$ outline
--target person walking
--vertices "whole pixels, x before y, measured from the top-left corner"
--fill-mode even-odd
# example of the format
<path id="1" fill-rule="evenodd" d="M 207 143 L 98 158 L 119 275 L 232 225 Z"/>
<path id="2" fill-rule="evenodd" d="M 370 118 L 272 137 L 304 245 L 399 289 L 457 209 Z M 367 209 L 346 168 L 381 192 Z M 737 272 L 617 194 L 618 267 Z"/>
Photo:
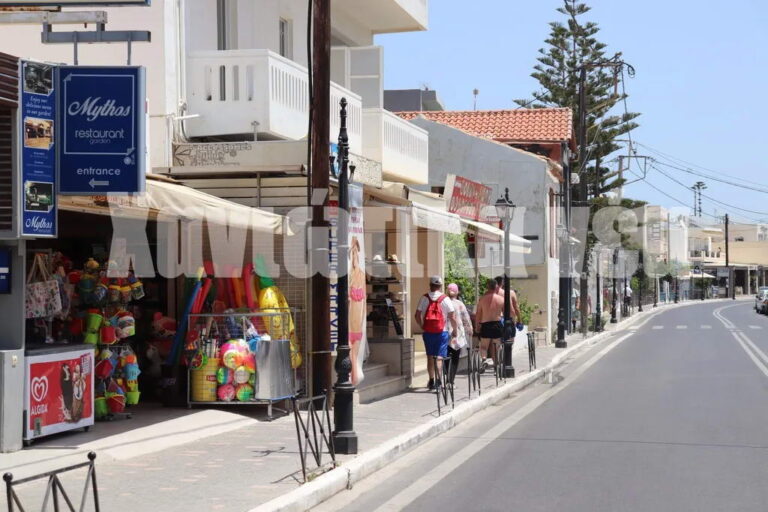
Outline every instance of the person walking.
<path id="1" fill-rule="evenodd" d="M 632 289 L 629 283 L 626 283 L 624 293 L 624 316 L 629 316 L 632 302 Z"/>
<path id="2" fill-rule="evenodd" d="M 477 330 L 480 334 L 480 353 L 484 360 L 481 372 L 484 372 L 487 367 L 495 365 L 495 359 L 497 348 L 501 341 L 503 334 L 503 329 L 502 318 L 504 306 L 504 299 L 498 292 L 498 283 L 493 279 L 489 279 L 486 286 L 486 292 L 478 301 L 476 312 L 476 322 Z"/>
<path id="3" fill-rule="evenodd" d="M 458 332 L 457 337 L 451 340 L 448 347 L 448 354 L 451 361 L 449 380 L 452 384 L 454 382 L 459 362 L 461 351 L 464 347 L 469 347 L 474 333 L 471 318 L 465 304 L 459 299 L 460 291 L 459 287 L 456 283 L 452 283 L 447 286 L 448 297 L 452 300 L 457 320 Z"/>
<path id="4" fill-rule="evenodd" d="M 442 293 L 443 281 L 441 276 L 431 276 L 430 281 L 430 292 L 422 296 L 417 306 L 415 321 L 422 331 L 426 352 L 428 357 L 427 366 L 429 376 L 428 389 L 433 390 L 440 378 L 440 369 L 435 363 L 438 358 L 445 359 L 448 355 L 448 348 L 450 341 L 458 335 L 458 324 L 453 303 L 447 296 Z"/>
<path id="5" fill-rule="evenodd" d="M 522 318 L 519 307 L 519 304 L 517 294 L 515 290 L 511 289 L 510 292 L 510 296 L 511 306 L 510 311 L 514 321 L 516 318 L 518 322 Z M 504 285 L 504 276 L 497 276 L 495 280 L 497 284 L 497 292 L 503 299 L 505 294 Z M 502 320 L 503 322 L 503 315 Z"/>

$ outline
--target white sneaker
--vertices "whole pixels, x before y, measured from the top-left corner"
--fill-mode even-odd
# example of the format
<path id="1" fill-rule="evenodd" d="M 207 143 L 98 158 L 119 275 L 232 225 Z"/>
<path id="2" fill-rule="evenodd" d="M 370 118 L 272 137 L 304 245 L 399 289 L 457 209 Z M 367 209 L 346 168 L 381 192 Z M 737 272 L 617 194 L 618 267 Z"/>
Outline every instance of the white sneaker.
<path id="1" fill-rule="evenodd" d="M 493 359 L 491 358 L 487 358 L 484 363 L 485 366 L 488 367 L 493 367 L 494 365 L 495 364 Z"/>

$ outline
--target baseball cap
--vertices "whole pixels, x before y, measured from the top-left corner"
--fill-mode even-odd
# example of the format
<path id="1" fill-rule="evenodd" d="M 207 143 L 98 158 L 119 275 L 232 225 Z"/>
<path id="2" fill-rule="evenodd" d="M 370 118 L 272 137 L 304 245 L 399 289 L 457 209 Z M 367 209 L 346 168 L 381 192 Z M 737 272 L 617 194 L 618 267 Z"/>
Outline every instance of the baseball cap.
<path id="1" fill-rule="evenodd" d="M 447 290 L 450 292 L 454 292 L 457 293 L 459 292 L 459 288 L 457 284 L 455 283 L 451 283 L 447 286 Z"/>
<path id="2" fill-rule="evenodd" d="M 441 276 L 436 275 L 431 277 L 430 278 L 430 285 L 438 285 L 442 286 L 443 284 L 443 280 Z"/>

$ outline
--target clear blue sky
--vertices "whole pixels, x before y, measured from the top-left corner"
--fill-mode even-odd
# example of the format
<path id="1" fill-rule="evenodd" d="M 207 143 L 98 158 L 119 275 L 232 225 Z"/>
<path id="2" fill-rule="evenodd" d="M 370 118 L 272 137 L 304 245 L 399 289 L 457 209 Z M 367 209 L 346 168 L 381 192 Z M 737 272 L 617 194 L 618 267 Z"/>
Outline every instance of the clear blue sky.
<path id="1" fill-rule="evenodd" d="M 727 3 L 686 0 L 648 0 L 642 1 L 586 0 L 593 9 L 587 16 L 601 25 L 600 39 L 609 45 L 609 53 L 622 50 L 625 60 L 636 68 L 636 78 L 627 80 L 630 110 L 643 113 L 632 138 L 658 150 L 716 171 L 768 186 L 768 28 L 768 3 L 763 0 L 733 0 Z M 391 89 L 427 86 L 438 91 L 448 110 L 472 109 L 472 88 L 480 89 L 478 109 L 515 108 L 514 98 L 527 98 L 537 85 L 529 76 L 538 52 L 549 32 L 548 22 L 562 18 L 554 9 L 562 4 L 560 0 L 431 0 L 430 5 L 430 28 L 428 32 L 382 35 L 375 42 L 385 47 L 385 87 Z M 768 194 L 736 188 L 661 167 L 687 185 L 700 179 L 709 185 L 704 193 L 725 203 L 766 214 L 753 214 L 731 209 L 729 214 L 768 219 Z M 653 170 L 646 180 L 689 206 L 694 194 Z M 628 186 L 625 195 L 667 206 L 680 206 L 643 182 Z M 705 199 L 704 212 L 723 214 L 728 208 Z M 639 147 L 639 154 L 650 154 L 645 148 Z"/>

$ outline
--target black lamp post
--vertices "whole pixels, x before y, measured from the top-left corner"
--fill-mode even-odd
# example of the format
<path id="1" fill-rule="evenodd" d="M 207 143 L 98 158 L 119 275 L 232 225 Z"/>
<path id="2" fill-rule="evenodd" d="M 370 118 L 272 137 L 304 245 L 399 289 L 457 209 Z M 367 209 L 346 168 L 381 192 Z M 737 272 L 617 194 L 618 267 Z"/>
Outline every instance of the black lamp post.
<path id="1" fill-rule="evenodd" d="M 616 276 L 618 261 L 618 248 L 615 248 L 613 254 L 613 264 L 612 287 L 612 293 L 611 316 L 610 323 L 614 324 L 618 322 L 617 317 L 617 290 L 616 283 L 617 279 Z"/>
<path id="2" fill-rule="evenodd" d="M 560 250 L 560 266 L 559 289 L 559 305 L 557 329 L 557 338 L 555 344 L 555 348 L 566 348 L 567 344 L 565 337 L 567 329 L 568 316 L 566 308 L 570 308 L 570 301 L 568 281 L 570 280 L 570 253 L 568 239 L 568 231 L 565 225 L 558 225 L 557 230 L 557 236 L 561 243 Z"/>
<path id="3" fill-rule="evenodd" d="M 356 454 L 358 450 L 358 439 L 353 426 L 353 399 L 355 387 L 351 379 L 352 362 L 350 358 L 349 331 L 348 275 L 349 267 L 348 217 L 349 203 L 349 146 L 347 128 L 347 99 L 341 98 L 340 127 L 338 148 L 339 168 L 338 182 L 339 192 L 339 212 L 337 228 L 338 268 L 337 290 L 339 299 L 337 316 L 338 324 L 338 334 L 337 357 L 335 367 L 337 374 L 337 381 L 334 386 L 335 397 L 334 402 L 334 430 L 332 434 L 335 452 L 343 454 Z"/>
<path id="4" fill-rule="evenodd" d="M 628 318 L 629 316 L 629 309 L 627 303 L 627 288 L 629 287 L 629 283 L 627 280 L 627 272 L 626 261 L 624 261 L 623 269 L 624 267 L 623 292 L 622 294 L 623 300 L 622 318 L 623 320 L 625 313 Z M 631 291 L 631 286 L 630 289 Z"/>
<path id="5" fill-rule="evenodd" d="M 514 378 L 515 372 L 513 365 L 512 356 L 513 346 L 515 334 L 515 326 L 512 322 L 511 317 L 511 300 L 510 277 L 511 270 L 510 253 L 510 240 L 511 222 L 515 206 L 509 198 L 509 189 L 506 187 L 504 196 L 500 197 L 495 204 L 497 214 L 504 223 L 504 318 L 503 341 L 503 354 L 504 378 Z"/>
<path id="6" fill-rule="evenodd" d="M 653 308 L 657 308 L 658 292 L 658 276 L 654 270 L 653 281 L 654 279 L 654 295 Z"/>
<path id="7" fill-rule="evenodd" d="M 639 283 L 638 304 L 638 312 L 643 312 L 643 281 L 645 276 L 644 265 L 644 254 L 641 249 L 639 252 L 639 266 L 638 279 Z"/>
<path id="8" fill-rule="evenodd" d="M 679 303 L 679 277 L 675 277 L 674 282 L 674 302 L 675 304 Z"/>
<path id="9" fill-rule="evenodd" d="M 596 302 L 594 324 L 594 332 L 602 332 L 602 291 L 600 266 L 601 262 L 601 247 L 598 245 L 596 253 Z"/>

